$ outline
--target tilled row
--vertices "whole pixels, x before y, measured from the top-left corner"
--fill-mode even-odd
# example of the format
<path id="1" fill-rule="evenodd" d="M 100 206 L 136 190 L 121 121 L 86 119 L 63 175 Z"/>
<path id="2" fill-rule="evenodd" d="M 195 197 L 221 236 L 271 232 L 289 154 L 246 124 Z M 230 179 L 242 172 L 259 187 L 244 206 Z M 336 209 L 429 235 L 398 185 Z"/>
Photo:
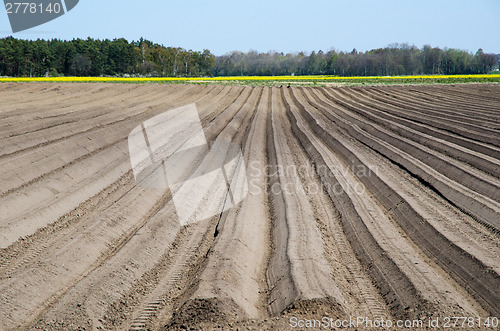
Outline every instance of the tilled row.
<path id="1" fill-rule="evenodd" d="M 108 260 L 96 259 L 102 250 L 102 256 L 114 256 L 117 250 L 124 245 L 131 249 L 136 246 L 127 244 L 146 223 L 153 225 L 152 219 L 169 199 L 153 193 L 143 192 L 133 185 L 133 179 L 127 171 L 125 182 L 118 178 L 112 181 L 110 186 L 100 178 L 99 172 L 86 173 L 79 192 L 88 192 L 89 175 L 97 176 L 99 185 L 103 185 L 101 193 L 96 196 L 99 201 L 91 206 L 76 199 L 76 209 L 78 213 L 72 223 L 67 222 L 66 216 L 62 216 L 61 223 L 65 223 L 58 232 L 40 233 L 29 241 L 33 244 L 23 250 L 37 252 L 29 256 L 14 252 L 19 245 L 13 245 L 2 253 L 7 259 L 2 265 L 10 271 L 8 277 L 16 279 L 17 274 L 24 272 L 23 281 L 10 282 L 3 284 L 11 289 L 3 292 L 3 302 L 14 308 L 9 318 L 1 319 L 6 323 L 27 322 L 34 313 L 54 303 L 49 302 L 41 303 L 47 298 L 39 292 L 43 289 L 38 286 L 45 283 L 44 291 L 49 297 L 74 281 L 77 274 L 83 273 L 86 277 L 96 268 Z M 127 153 L 123 153 L 111 162 L 94 162 L 89 164 L 104 165 L 110 169 L 119 169 L 122 163 L 127 168 L 129 162 Z M 56 282 L 39 270 L 29 268 L 38 261 L 45 261 L 48 272 L 58 275 Z M 122 145 L 128 133 L 126 126 L 123 131 L 113 131 L 119 140 L 118 144 Z M 176 235 L 169 221 L 165 222 L 165 235 Z M 25 296 L 19 293 L 31 294 L 37 300 L 29 299 L 30 305 L 21 302 Z M 193 93 L 190 99 L 194 101 L 208 95 L 208 92 L 201 95 Z M 33 284 L 20 292 L 14 289 L 24 284 Z M 18 259 L 22 259 L 22 268 L 11 267 Z M 74 164 L 75 171 L 68 170 L 67 174 L 74 176 L 80 164 Z M 85 247 L 93 248 L 83 256 L 79 256 L 78 251 L 86 251 Z M 163 106 L 172 107 L 176 103 L 168 104 L 168 96 L 163 102 Z M 48 267 L 62 264 L 64 270 L 57 271 L 59 267 L 52 269 Z M 156 257 L 144 258 L 144 262 L 154 262 Z M 42 217 L 48 223 L 58 217 Z M 74 266 L 68 274 L 65 266 L 74 264 Z M 136 274 L 141 268 L 131 268 Z M 110 291 L 117 293 L 116 288 L 109 287 Z M 161 242 L 167 245 L 172 240 L 166 240 Z M 29 278 L 26 268 L 34 277 Z M 189 102 L 189 98 L 184 98 L 181 102 Z M 20 299 L 19 306 L 12 305 Z M 9 297 L 8 292 L 18 293 Z M 102 173 L 106 175 L 111 172 L 107 170 Z M 89 273 L 82 271 L 89 267 Z M 143 113 L 143 118 L 147 118 L 148 114 Z M 108 270 L 108 274 L 113 275 L 112 270 Z M 51 179 L 44 178 L 49 184 Z M 9 309 L 4 309 L 5 313 L 9 313 Z M 210 97 L 215 102 L 218 98 Z M 70 286 L 63 293 L 69 292 Z M 52 210 L 54 206 L 46 206 Z M 108 155 L 110 150 L 104 150 Z M 132 267 L 138 264 L 132 262 Z M 146 253 L 148 246 L 144 246 Z"/>
<path id="2" fill-rule="evenodd" d="M 472 88 L 465 86 L 455 85 L 457 86 L 437 86 L 431 89 L 413 87 L 408 89 L 407 92 L 408 96 L 420 97 L 421 101 L 427 101 L 436 106 L 448 105 L 457 106 L 457 102 L 461 105 L 466 105 L 465 109 L 460 109 L 461 113 L 463 111 L 474 117 L 474 113 L 487 114 L 494 114 L 497 108 L 497 104 L 499 100 L 498 96 L 495 91 L 498 88 L 494 85 L 488 85 L 475 86 Z"/>
<path id="3" fill-rule="evenodd" d="M 427 112 L 416 103 L 411 115 L 403 114 L 404 104 L 418 97 L 418 92 L 385 105 L 377 90 L 224 87 L 220 86 L 156 86 L 152 89 L 129 87 L 112 92 L 101 84 L 86 84 L 89 95 L 113 94 L 101 114 L 98 101 L 78 89 L 42 85 L 49 96 L 38 96 L 35 86 L 28 84 L 19 89 L 5 88 L 6 109 L 0 109 L 2 142 L 6 152 L 0 156 L 0 168 L 5 185 L 1 190 L 0 222 L 6 239 L 0 254 L 1 328 L 38 327 L 47 329 L 88 328 L 155 329 L 166 325 L 173 329 L 193 325 L 208 328 L 229 323 L 279 323 L 269 317 L 293 312 L 313 319 L 326 312 L 331 317 L 365 316 L 371 318 L 422 318 L 433 316 L 500 314 L 500 284 L 494 255 L 500 242 L 493 231 L 479 228 L 475 239 L 472 219 L 470 229 L 454 228 L 426 218 L 456 214 L 467 223 L 467 212 L 494 230 L 498 227 L 498 159 L 494 143 L 474 141 L 466 132 L 489 138 L 491 132 L 478 133 L 482 119 L 460 124 L 455 131 L 448 129 L 460 121 L 475 119 L 474 110 L 482 108 L 460 100 L 467 106 L 464 114 L 438 113 L 453 103 L 453 94 L 447 89 L 434 92 L 445 100 Z M 212 218 L 180 228 L 172 198 L 176 192 L 157 192 L 135 186 L 126 151 L 126 134 L 139 123 L 169 109 L 196 102 L 208 141 L 230 141 L 242 147 L 249 184 L 248 196 L 239 205 Z M 406 184 L 433 196 L 428 211 L 419 206 L 413 192 L 399 189 Z M 34 92 L 24 106 L 16 104 L 16 97 L 26 91 Z M 70 102 L 69 94 L 86 104 L 49 109 Z M 484 104 L 487 116 L 494 116 L 494 97 Z M 197 209 L 205 208 L 213 192 L 209 189 Z M 378 165 L 394 172 L 386 175 L 376 170 Z M 484 244 L 478 236 L 491 235 L 492 241 Z M 403 97 L 408 91 L 395 89 L 394 96 Z M 447 127 L 434 128 L 439 117 Z M 42 112 L 30 108 L 42 102 Z M 490 255 L 479 250 L 492 246 Z M 194 173 L 202 158 L 188 171 Z M 131 107 L 117 112 L 122 103 Z"/>
<path id="4" fill-rule="evenodd" d="M 399 165 L 403 167 L 415 177 L 421 179 L 424 184 L 429 185 L 452 203 L 467 213 L 474 216 L 477 220 L 496 231 L 500 228 L 499 205 L 497 201 L 500 201 L 500 189 L 495 185 L 479 177 L 464 171 L 452 164 L 439 158 L 434 154 L 406 141 L 397 135 L 389 134 L 375 124 L 354 114 L 358 106 L 349 105 L 344 103 L 338 106 L 339 101 L 330 95 L 330 103 L 319 103 L 327 110 L 325 113 L 331 121 L 340 125 L 354 137 Z M 403 156 L 408 154 L 414 161 Z"/>
<path id="5" fill-rule="evenodd" d="M 462 147 L 455 142 L 457 138 L 445 133 L 437 132 L 437 131 L 409 120 L 402 118 L 389 112 L 393 107 L 386 102 L 366 97 L 363 93 L 358 94 L 361 90 L 352 90 L 349 96 L 359 104 L 368 106 L 365 109 L 355 108 L 350 109 L 374 123 L 378 124 L 402 137 L 410 139 L 423 146 L 426 146 L 434 151 L 471 166 L 484 172 L 489 175 L 496 177 L 500 176 L 500 162 L 490 156 L 500 156 L 500 153 L 493 149 L 486 150 L 489 155 L 478 153 L 477 150 L 478 145 L 469 141 L 461 141 L 469 147 Z"/>
<path id="6" fill-rule="evenodd" d="M 406 316 L 417 311 L 422 311 L 426 301 L 419 296 L 414 286 L 405 274 L 399 269 L 378 244 L 368 229 L 354 206 L 350 196 L 346 192 L 348 188 L 344 187 L 340 190 L 333 190 L 340 185 L 335 176 L 318 149 L 303 130 L 307 128 L 299 128 L 298 119 L 290 107 L 296 107 L 303 116 L 306 112 L 305 108 L 292 95 L 286 98 L 283 91 L 282 97 L 287 109 L 287 114 L 290 120 L 294 134 L 301 140 L 303 147 L 308 153 L 319 170 L 318 174 L 324 183 L 328 194 L 339 211 L 342 218 L 342 225 L 353 249 L 363 265 L 367 268 L 370 275 L 394 315 L 400 317 Z M 322 140 L 326 137 L 314 133 Z"/>
<path id="7" fill-rule="evenodd" d="M 490 121 L 494 123 L 499 120 L 495 117 L 495 103 L 489 100 L 472 97 L 465 97 L 448 93 L 455 90 L 437 90 L 433 93 L 424 90 L 412 88 L 408 88 L 407 90 L 391 89 L 384 90 L 383 94 L 381 90 L 375 90 L 371 89 L 369 94 L 376 95 L 384 95 L 388 99 L 392 99 L 392 103 L 398 104 L 409 110 L 418 113 L 422 112 L 445 118 L 454 120 L 461 124 L 466 123 L 470 120 L 475 124 L 489 127 Z"/>
<path id="8" fill-rule="evenodd" d="M 484 305 L 491 314 L 499 315 L 500 293 L 497 289 L 500 285 L 498 275 L 483 264 L 473 256 L 467 253 L 449 241 L 413 210 L 410 205 L 377 176 L 373 174 L 369 176 L 357 176 L 386 209 L 388 213 L 402 228 L 407 235 L 427 254 L 438 262 L 459 284 L 471 290 L 474 297 Z M 322 127 L 315 118 L 301 107 L 296 98 L 292 96 L 302 115 L 311 126 L 312 130 L 333 150 L 342 155 L 343 161 L 354 167 L 366 167 L 355 155 L 343 146 L 330 133 L 329 126 Z M 362 136 L 341 121 L 329 117 L 329 108 L 319 110 L 330 120 L 347 131 L 352 136 L 369 146 L 371 145 L 367 135 Z M 362 123 L 352 121 L 361 127 Z M 490 285 L 498 282 L 496 286 Z"/>
<path id="9" fill-rule="evenodd" d="M 142 108 L 135 107 L 125 113 L 120 109 L 112 114 L 113 118 L 106 126 L 99 121 L 81 125 L 78 130 L 84 130 L 75 134 L 70 128 L 61 128 L 54 139 L 50 132 L 44 130 L 40 134 L 46 136 L 46 142 L 40 146 L 21 150 L 19 155 L 4 156 L 0 159 L 6 184 L 2 189 L 1 199 L 6 206 L 1 209 L 2 247 L 13 243 L 20 237 L 29 235 L 75 208 L 83 201 L 88 199 L 112 183 L 129 170 L 128 152 L 125 137 L 137 123 L 164 110 L 160 105 L 170 101 L 174 105 L 178 102 L 184 102 L 209 95 L 208 91 L 201 90 L 186 98 L 184 91 L 181 96 L 165 94 L 161 99 L 154 100 L 157 106 L 154 111 L 146 107 L 146 111 Z M 66 147 L 65 152 L 60 154 L 61 149 Z M 28 145 L 34 140 L 27 139 Z"/>
<path id="10" fill-rule="evenodd" d="M 428 114 L 427 108 L 432 107 L 425 102 L 417 102 L 412 99 L 408 99 L 407 93 L 399 94 L 399 91 L 388 93 L 382 90 L 369 90 L 371 96 L 385 103 L 396 106 L 400 109 L 397 113 L 397 116 L 411 120 L 419 124 L 423 124 L 463 138 L 469 139 L 476 143 L 483 143 L 487 145 L 493 145 L 498 147 L 498 138 L 495 130 L 487 127 L 487 125 L 482 127 L 465 124 L 457 120 L 451 120 L 440 112 L 436 112 L 432 115 Z M 456 102 L 450 107 L 459 112 L 466 107 Z M 473 115 L 476 119 L 481 118 L 481 112 Z M 493 109 L 489 114 L 494 117 L 496 112 Z"/>

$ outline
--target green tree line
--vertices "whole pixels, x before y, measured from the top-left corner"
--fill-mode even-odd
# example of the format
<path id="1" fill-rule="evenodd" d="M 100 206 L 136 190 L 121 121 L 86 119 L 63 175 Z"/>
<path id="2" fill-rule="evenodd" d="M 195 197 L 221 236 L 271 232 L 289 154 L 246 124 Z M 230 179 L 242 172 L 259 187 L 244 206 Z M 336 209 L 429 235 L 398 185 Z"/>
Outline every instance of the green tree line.
<path id="1" fill-rule="evenodd" d="M 387 47 L 359 53 L 355 48 L 352 52 L 338 52 L 334 50 L 328 52 L 318 51 L 307 55 L 302 52 L 297 54 L 287 54 L 274 52 L 260 53 L 253 51 L 247 53 L 235 52 L 222 56 L 217 57 L 215 67 L 212 71 L 216 76 L 253 75 L 322 75 L 355 76 L 378 76 L 411 75 L 456 74 L 481 74 L 490 72 L 498 67 L 499 56 L 495 54 L 486 54 L 480 49 L 474 54 L 463 50 L 434 48 L 426 45 L 422 49 L 404 44 L 394 44 Z"/>
<path id="2" fill-rule="evenodd" d="M 129 42 L 125 39 L 103 40 L 89 38 L 85 40 L 77 39 L 66 41 L 55 39 L 30 41 L 7 37 L 0 40 L 0 76 L 28 77 L 51 76 L 115 76 L 132 75 L 155 76 L 178 76 L 193 77 L 209 75 L 211 70 L 215 63 L 215 57 L 207 49 L 202 52 L 163 46 L 144 39 L 137 41 Z"/>
<path id="3" fill-rule="evenodd" d="M 359 53 L 356 49 L 350 52 L 336 51 L 286 54 L 275 52 L 260 53 L 255 51 L 243 52 L 233 52 L 216 57 L 208 50 L 196 51 L 173 47 L 168 47 L 143 39 L 130 42 L 124 39 L 102 40 L 89 38 L 66 41 L 56 39 L 31 41 L 7 37 L 0 40 L 0 76 L 27 77 L 54 76 L 124 76 L 129 75 L 179 77 L 217 76 L 306 75 L 370 76 L 399 75 L 466 74 L 488 73 L 498 67 L 499 55 L 484 53 L 480 48 L 475 54 L 467 51 L 426 46 L 420 49 L 406 44 L 394 44 L 387 47 Z"/>

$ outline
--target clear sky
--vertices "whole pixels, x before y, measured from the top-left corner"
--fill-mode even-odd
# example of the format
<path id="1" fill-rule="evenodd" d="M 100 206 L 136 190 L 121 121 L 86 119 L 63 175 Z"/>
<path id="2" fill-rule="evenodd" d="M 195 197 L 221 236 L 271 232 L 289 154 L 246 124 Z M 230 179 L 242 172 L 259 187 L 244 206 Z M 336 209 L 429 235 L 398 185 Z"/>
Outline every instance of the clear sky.
<path id="1" fill-rule="evenodd" d="M 479 48 L 483 48 L 485 52 L 500 53 L 500 0 L 293 0 L 152 0 L 148 1 L 114 0 L 80 0 L 79 4 L 67 14 L 55 20 L 27 31 L 13 35 L 20 39 L 54 38 L 67 39 L 92 37 L 110 39 L 123 37 L 129 40 L 137 40 L 142 37 L 167 46 L 176 46 L 196 50 L 210 49 L 217 56 L 233 50 L 247 51 L 251 49 L 264 52 L 272 50 L 290 52 L 334 49 L 348 51 L 354 48 L 363 51 L 386 46 L 392 43 L 408 43 L 421 47 L 426 44 L 434 46 L 464 49 L 474 52 Z M 0 15 L 0 37 L 12 35 L 6 12 L 2 11 Z"/>

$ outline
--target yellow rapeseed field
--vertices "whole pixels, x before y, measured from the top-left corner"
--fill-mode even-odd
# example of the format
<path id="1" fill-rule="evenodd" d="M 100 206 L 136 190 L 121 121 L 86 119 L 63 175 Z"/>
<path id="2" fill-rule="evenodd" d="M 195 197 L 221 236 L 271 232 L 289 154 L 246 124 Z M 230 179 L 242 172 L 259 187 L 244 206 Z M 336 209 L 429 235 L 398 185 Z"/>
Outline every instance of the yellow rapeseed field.
<path id="1" fill-rule="evenodd" d="M 473 79 L 500 78 L 500 74 L 496 75 L 479 75 L 438 75 L 404 76 L 367 76 L 345 77 L 324 75 L 318 76 L 243 76 L 221 77 L 198 77 L 194 78 L 178 77 L 143 77 L 137 78 L 133 77 L 129 78 L 117 77 L 28 77 L 14 77 L 0 78 L 0 82 L 114 82 L 131 83 L 154 82 L 212 82 L 235 81 L 247 82 L 258 81 L 319 81 L 321 82 L 341 80 L 345 81 L 366 80 L 425 80 L 448 79 Z"/>

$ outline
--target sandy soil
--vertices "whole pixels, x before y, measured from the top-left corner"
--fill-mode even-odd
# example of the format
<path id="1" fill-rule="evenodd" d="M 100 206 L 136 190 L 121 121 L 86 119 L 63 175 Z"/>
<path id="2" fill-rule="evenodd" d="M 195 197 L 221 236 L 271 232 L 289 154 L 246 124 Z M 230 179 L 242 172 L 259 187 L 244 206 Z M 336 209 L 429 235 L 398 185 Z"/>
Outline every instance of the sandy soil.
<path id="1" fill-rule="evenodd" d="M 460 316 L 476 318 L 500 317 L 500 85 L 349 87 L 253 87 L 225 86 L 9 83 L 0 85 L 0 330 L 23 329 L 66 330 L 220 329 L 279 330 L 296 329 L 294 321 L 363 318 L 374 320 L 424 320 Z M 172 195 L 176 192 L 149 189 L 136 185 L 129 158 L 127 135 L 141 123 L 169 110 L 193 103 L 197 106 L 207 141 L 231 141 L 241 147 L 249 185 L 248 196 L 232 209 L 202 221 L 180 227 Z M 203 203 L 210 200 L 210 189 Z"/>

